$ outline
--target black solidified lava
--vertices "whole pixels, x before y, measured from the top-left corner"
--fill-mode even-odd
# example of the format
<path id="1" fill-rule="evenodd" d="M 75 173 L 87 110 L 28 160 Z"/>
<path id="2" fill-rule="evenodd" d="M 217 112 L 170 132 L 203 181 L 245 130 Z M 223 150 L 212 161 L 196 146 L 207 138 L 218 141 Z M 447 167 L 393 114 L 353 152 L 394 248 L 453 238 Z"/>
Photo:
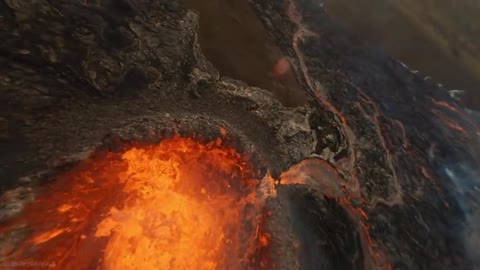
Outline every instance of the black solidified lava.
<path id="1" fill-rule="evenodd" d="M 271 262 L 262 266 L 274 269 L 475 269 L 479 265 L 480 221 L 480 123 L 438 84 L 420 77 L 380 50 L 368 47 L 336 24 L 325 12 L 321 0 L 249 0 L 261 23 L 262 32 L 271 34 L 272 49 L 288 58 L 294 74 L 285 85 L 294 85 L 304 93 L 293 95 L 300 100 L 281 103 L 274 94 L 222 75 L 205 57 L 199 45 L 199 17 L 197 13 L 182 7 L 179 1 L 122 0 L 78 1 L 52 1 L 0 1 L 0 175 L 2 196 L 0 200 L 0 265 L 16 258 L 18 239 L 29 232 L 28 228 L 5 231 L 3 226 L 21 212 L 23 206 L 51 176 L 86 158 L 96 149 L 105 147 L 111 151 L 120 151 L 124 142 L 135 141 L 154 143 L 161 139 L 184 133 L 214 139 L 222 129 L 228 130 L 232 143 L 254 157 L 250 161 L 266 175 L 275 179 L 276 192 L 265 201 L 270 213 L 265 223 L 271 238 L 269 250 Z M 274 87 L 271 81 L 265 80 L 257 86 Z M 305 95 L 309 101 L 303 105 Z"/>

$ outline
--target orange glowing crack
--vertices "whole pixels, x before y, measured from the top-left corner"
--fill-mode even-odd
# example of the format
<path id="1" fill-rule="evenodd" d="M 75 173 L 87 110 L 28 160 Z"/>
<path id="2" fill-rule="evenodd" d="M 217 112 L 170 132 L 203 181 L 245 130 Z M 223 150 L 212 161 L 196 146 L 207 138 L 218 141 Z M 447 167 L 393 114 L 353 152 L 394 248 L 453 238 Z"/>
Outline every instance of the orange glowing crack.
<path id="1" fill-rule="evenodd" d="M 60 213 L 64 213 L 68 211 L 74 207 L 72 205 L 64 204 L 62 205 L 56 210 Z"/>
<path id="2" fill-rule="evenodd" d="M 324 196 L 333 199 L 346 210 L 352 220 L 355 220 L 359 226 L 360 236 L 363 248 L 367 250 L 375 266 L 379 269 L 383 269 L 391 267 L 383 252 L 378 249 L 378 244 L 372 239 L 368 225 L 368 216 L 365 210 L 361 207 L 355 207 L 350 203 L 349 198 L 361 198 L 358 194 L 344 193 L 341 187 L 345 181 L 331 164 L 321 159 L 306 159 L 291 167 L 286 171 L 282 172 L 279 185 L 304 185 L 320 193 Z M 295 248 L 299 247 L 299 243 L 294 243 Z"/>
<path id="3" fill-rule="evenodd" d="M 48 241 L 56 237 L 66 231 L 66 229 L 54 229 L 54 230 L 43 233 L 33 238 L 33 243 L 38 244 L 40 244 Z"/>

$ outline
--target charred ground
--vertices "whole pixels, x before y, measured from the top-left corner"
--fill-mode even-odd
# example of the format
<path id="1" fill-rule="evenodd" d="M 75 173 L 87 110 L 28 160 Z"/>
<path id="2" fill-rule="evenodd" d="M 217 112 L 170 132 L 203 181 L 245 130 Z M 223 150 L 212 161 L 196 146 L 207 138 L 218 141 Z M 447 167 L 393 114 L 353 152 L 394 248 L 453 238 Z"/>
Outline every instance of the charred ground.
<path id="1" fill-rule="evenodd" d="M 277 268 L 300 269 L 315 269 L 319 256 L 325 256 L 324 267 L 418 269 L 473 269 L 472 251 L 476 245 L 465 240 L 468 234 L 479 235 L 472 225 L 477 215 L 479 147 L 479 125 L 436 84 L 417 76 L 381 51 L 369 48 L 343 30 L 325 14 L 320 4 L 314 1 L 251 1 L 278 49 L 290 59 L 298 83 L 308 98 L 308 106 L 287 109 L 271 93 L 220 75 L 203 54 L 198 43 L 198 14 L 185 9 L 176 1 L 80 1 L 32 1 L 0 1 L 2 14 L 0 56 L 0 130 L 1 134 L 0 169 L 3 190 L 33 187 L 66 166 L 84 158 L 101 146 L 114 149 L 121 142 L 136 141 L 153 142 L 184 132 L 198 133 L 208 138 L 216 137 L 220 128 L 229 129 L 239 148 L 256 157 L 251 161 L 280 180 L 278 197 L 268 201 L 272 214 L 268 226 L 272 233 L 273 257 Z M 324 160 L 318 172 L 310 174 L 313 183 L 299 183 L 302 187 L 281 185 L 281 172 L 313 156 Z M 300 255 L 295 254 L 295 239 L 305 238 L 306 232 L 318 241 L 313 244 L 300 240 Z M 8 219 L 11 201 L 3 200 L 3 216 Z M 344 249 L 356 251 L 344 255 Z M 331 183 L 327 179 L 339 179 Z"/>

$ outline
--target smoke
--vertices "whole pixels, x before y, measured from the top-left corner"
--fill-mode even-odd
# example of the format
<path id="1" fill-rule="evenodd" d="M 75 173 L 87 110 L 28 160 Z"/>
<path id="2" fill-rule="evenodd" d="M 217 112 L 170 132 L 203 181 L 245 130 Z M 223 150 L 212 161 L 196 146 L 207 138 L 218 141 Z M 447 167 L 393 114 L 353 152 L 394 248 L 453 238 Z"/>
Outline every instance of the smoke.
<path id="1" fill-rule="evenodd" d="M 477 224 L 480 224 L 480 175 L 477 170 L 480 168 L 473 168 L 463 164 L 456 164 L 448 166 L 444 169 L 445 173 L 452 182 L 454 186 L 452 192 L 466 217 L 465 225 L 463 234 L 464 238 L 465 247 L 467 255 L 473 262 L 476 265 L 480 264 L 480 226 Z"/>
<path id="2" fill-rule="evenodd" d="M 480 229 L 478 224 L 480 224 L 480 209 L 476 209 L 468 219 L 467 222 L 467 226 L 464 234 L 465 240 L 465 245 L 467 252 L 467 254 L 475 265 L 480 265 Z"/>
<path id="3" fill-rule="evenodd" d="M 474 193 L 478 192 L 480 185 L 478 182 L 478 177 L 477 173 L 470 168 L 463 164 L 458 165 L 445 168 L 445 174 L 451 179 L 453 184 L 454 184 L 455 188 L 452 192 L 454 193 L 457 200 L 463 211 L 467 213 L 471 211 L 473 206 L 476 206 L 476 202 L 475 202 L 470 199 L 475 199 Z"/>
<path id="4" fill-rule="evenodd" d="M 479 122 L 480 122 L 480 111 L 471 110 L 469 109 L 465 109 L 467 113 L 473 117 L 473 118 Z"/>

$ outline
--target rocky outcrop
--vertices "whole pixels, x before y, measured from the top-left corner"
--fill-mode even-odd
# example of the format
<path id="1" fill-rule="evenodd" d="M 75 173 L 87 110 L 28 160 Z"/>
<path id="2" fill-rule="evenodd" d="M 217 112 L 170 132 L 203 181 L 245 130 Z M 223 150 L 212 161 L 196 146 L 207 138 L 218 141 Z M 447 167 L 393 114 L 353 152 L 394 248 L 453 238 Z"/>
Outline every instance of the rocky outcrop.
<path id="1" fill-rule="evenodd" d="M 2 126 L 1 177 L 3 181 L 2 190 L 14 186 L 18 178 L 50 166 L 61 164 L 65 157 L 96 146 L 115 129 L 152 115 L 166 113 L 181 117 L 185 114 L 198 115 L 221 120 L 244 133 L 257 147 L 265 150 L 265 159 L 275 156 L 285 157 L 285 162 L 280 162 L 274 171 L 278 173 L 288 165 L 303 158 L 298 151 L 309 153 L 309 148 L 314 140 L 308 127 L 308 109 L 286 109 L 266 91 L 248 87 L 227 78 L 222 79 L 200 51 L 197 40 L 198 20 L 196 13 L 182 9 L 174 2 L 126 1 L 98 1 L 91 3 L 64 1 L 7 1 L 9 16 L 4 15 L 5 23 L 0 32 L 4 41 L 0 47 L 0 60 L 2 64 L 0 95 L 2 102 Z M 282 148 L 286 140 L 298 142 L 292 151 Z M 163 117 L 158 116 L 157 121 L 161 122 Z"/>
<path id="2" fill-rule="evenodd" d="M 296 258 L 294 245 L 288 246 L 289 256 L 282 257 L 281 249 L 272 251 L 287 269 L 315 269 L 319 256 L 325 267 L 359 269 L 392 267 L 396 269 L 473 269 L 472 241 L 465 241 L 466 233 L 479 234 L 474 227 L 478 214 L 479 125 L 435 83 L 418 77 L 402 65 L 383 53 L 369 48 L 337 26 L 325 13 L 318 2 L 306 0 L 251 1 L 259 16 L 279 47 L 290 60 L 298 81 L 310 102 L 303 107 L 286 108 L 269 92 L 220 75 L 204 56 L 198 45 L 198 14 L 182 8 L 177 1 L 123 0 L 113 1 L 27 1 L 1 0 L 0 53 L 0 174 L 3 192 L 0 217 L 5 221 L 18 213 L 24 202 L 31 200 L 32 189 L 66 166 L 85 158 L 94 150 L 104 147 L 113 151 L 127 141 L 155 142 L 178 133 L 210 139 L 222 134 L 221 127 L 228 130 L 231 144 L 247 153 L 255 167 L 280 179 L 278 197 L 268 201 L 273 212 L 270 224 L 275 242 L 281 246 L 296 238 L 301 245 L 301 256 Z M 303 181 L 282 181 L 281 173 L 299 161 L 299 168 L 313 168 Z M 9 234 L 13 240 L 18 239 L 20 229 Z"/>
<path id="3" fill-rule="evenodd" d="M 479 125 L 451 98 L 446 91 L 430 80 L 419 77 L 403 65 L 379 50 L 369 48 L 366 44 L 347 33 L 325 13 L 322 2 L 305 0 L 265 1 L 252 1 L 264 22 L 286 54 L 291 57 L 299 78 L 315 107 L 319 108 L 316 119 L 324 119 L 333 114 L 335 119 L 330 128 L 318 124 L 319 143 L 326 135 L 325 130 L 334 130 L 336 144 L 329 144 L 319 147 L 338 153 L 334 164 L 351 183 L 350 193 L 360 192 L 365 204 L 373 239 L 385 248 L 394 268 L 402 269 L 429 268 L 462 269 L 472 267 L 468 253 L 473 250 L 465 245 L 463 232 L 473 226 L 469 217 L 478 209 L 478 196 L 480 153 Z"/>

